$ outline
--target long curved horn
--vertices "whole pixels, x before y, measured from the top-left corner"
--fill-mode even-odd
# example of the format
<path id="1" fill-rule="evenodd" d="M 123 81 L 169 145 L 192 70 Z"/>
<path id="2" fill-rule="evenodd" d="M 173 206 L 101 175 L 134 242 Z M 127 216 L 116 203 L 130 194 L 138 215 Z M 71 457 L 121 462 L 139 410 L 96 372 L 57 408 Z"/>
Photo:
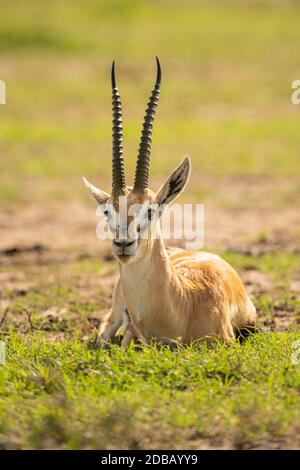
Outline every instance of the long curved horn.
<path id="1" fill-rule="evenodd" d="M 157 106 L 159 98 L 161 78 L 161 69 L 159 61 L 156 56 L 157 70 L 157 74 L 155 86 L 151 93 L 147 108 L 142 130 L 140 143 L 136 167 L 134 186 L 134 190 L 141 189 L 145 189 L 148 187 L 149 171 L 150 156 L 151 152 L 152 134 L 153 124 L 155 116 L 155 110 Z"/>
<path id="2" fill-rule="evenodd" d="M 113 60 L 111 74 L 112 96 L 112 106 L 113 118 L 112 125 L 113 129 L 112 136 L 113 143 L 112 156 L 112 190 L 115 191 L 126 188 L 125 180 L 125 176 L 123 154 L 123 144 L 122 115 L 122 110 L 120 96 L 116 85 L 115 72 L 115 63 Z"/>

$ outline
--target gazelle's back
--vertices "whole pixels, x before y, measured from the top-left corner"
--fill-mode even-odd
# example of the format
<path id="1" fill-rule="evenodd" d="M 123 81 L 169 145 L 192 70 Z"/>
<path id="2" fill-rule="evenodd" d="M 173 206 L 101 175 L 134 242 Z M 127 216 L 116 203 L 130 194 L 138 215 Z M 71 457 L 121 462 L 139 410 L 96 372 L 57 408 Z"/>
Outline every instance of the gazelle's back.
<path id="1" fill-rule="evenodd" d="M 234 337 L 234 332 L 241 328 L 254 325 L 256 321 L 256 313 L 255 308 L 248 296 L 242 281 L 234 269 L 223 259 L 213 253 L 188 251 L 178 249 L 170 253 L 170 260 L 182 287 L 183 298 L 180 308 L 186 308 L 184 316 L 189 315 L 189 321 L 185 321 L 187 328 L 184 335 L 186 341 L 205 336 L 209 336 L 213 333 L 222 339 L 227 340 Z"/>

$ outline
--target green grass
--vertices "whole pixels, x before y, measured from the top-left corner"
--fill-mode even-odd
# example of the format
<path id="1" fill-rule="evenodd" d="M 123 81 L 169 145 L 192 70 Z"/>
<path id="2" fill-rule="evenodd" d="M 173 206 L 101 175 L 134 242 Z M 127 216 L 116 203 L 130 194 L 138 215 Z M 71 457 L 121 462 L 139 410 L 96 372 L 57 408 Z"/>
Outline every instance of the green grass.
<path id="1" fill-rule="evenodd" d="M 283 441 L 287 445 L 297 445 L 292 436 L 298 431 L 300 372 L 299 366 L 291 364 L 291 345 L 299 336 L 295 333 L 257 335 L 241 345 L 237 343 L 229 347 L 221 345 L 211 348 L 200 344 L 171 351 L 167 348 L 157 349 L 154 345 L 138 350 L 132 347 L 126 351 L 114 345 L 109 351 L 95 351 L 77 338 L 67 339 L 53 343 L 36 334 L 20 335 L 12 332 L 6 337 L 7 347 L 7 365 L 1 368 L 0 389 L 1 430 L 0 441 L 2 448 L 118 448 L 169 447 L 172 441 L 172 447 L 223 446 L 231 445 L 236 448 L 260 447 L 267 443 L 275 445 Z"/>
<path id="2" fill-rule="evenodd" d="M 273 273 L 277 282 L 281 281 L 286 283 L 299 273 L 300 253 L 293 253 L 277 252 L 263 253 L 258 256 L 254 256 L 250 254 L 240 253 L 229 251 L 222 256 L 239 271 L 246 269 L 255 269 L 269 273 Z"/>
<path id="3" fill-rule="evenodd" d="M 300 302 L 287 288 L 299 265 L 297 255 L 293 264 L 289 259 L 289 255 L 263 254 L 257 257 L 229 252 L 223 255 L 241 272 L 251 269 L 271 274 L 275 283 L 272 292 L 257 294 L 255 300 L 259 315 L 259 325 L 265 331 L 251 337 L 242 344 L 237 342 L 229 346 L 218 344 L 212 347 L 197 343 L 187 347 L 179 345 L 177 350 L 152 345 L 141 348 L 131 346 L 127 351 L 115 345 L 107 351 L 95 349 L 94 340 L 99 322 L 99 313 L 105 312 L 110 304 L 111 288 L 101 281 L 115 270 L 115 265 L 79 255 L 62 263 L 52 258 L 50 271 L 46 258 L 39 268 L 34 261 L 16 264 L 31 285 L 22 295 L 11 289 L 3 292 L 4 298 L 14 298 L 14 303 L 1 329 L 0 339 L 7 344 L 6 365 L 0 367 L 0 447 L 5 448 L 61 448 L 65 449 L 94 448 L 220 448 L 297 448 L 299 444 L 300 366 L 291 362 L 292 343 L 300 338 L 299 320 Z M 291 315 L 299 318 L 279 332 L 271 332 L 282 311 L 287 322 Z M 23 305 L 31 314 L 31 325 L 22 309 Z M 3 265 L 0 274 L 7 272 Z"/>

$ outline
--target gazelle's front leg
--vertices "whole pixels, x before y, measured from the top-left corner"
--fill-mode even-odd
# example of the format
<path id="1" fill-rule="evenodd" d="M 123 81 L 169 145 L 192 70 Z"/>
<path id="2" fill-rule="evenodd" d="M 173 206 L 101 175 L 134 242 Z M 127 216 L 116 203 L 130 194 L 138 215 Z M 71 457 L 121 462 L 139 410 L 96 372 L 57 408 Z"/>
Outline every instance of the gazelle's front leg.
<path id="1" fill-rule="evenodd" d="M 140 343 L 145 345 L 146 343 L 145 339 L 135 326 L 134 326 L 132 322 L 127 307 L 125 310 L 125 326 L 126 326 L 123 338 L 121 344 L 121 346 L 125 347 L 129 346 L 132 341 L 140 340 L 139 341 Z"/>
<path id="2" fill-rule="evenodd" d="M 112 302 L 112 308 L 105 317 L 101 325 L 100 333 L 98 337 L 98 341 L 104 348 L 116 334 L 123 322 L 124 316 L 125 304 L 125 300 L 123 296 L 120 278 L 114 289 L 113 297 Z"/>
<path id="3" fill-rule="evenodd" d="M 124 333 L 123 340 L 122 338 L 121 346 L 126 347 L 132 342 L 130 341 L 135 341 L 138 337 L 138 335 L 135 329 L 132 324 L 129 324 L 126 329 Z"/>

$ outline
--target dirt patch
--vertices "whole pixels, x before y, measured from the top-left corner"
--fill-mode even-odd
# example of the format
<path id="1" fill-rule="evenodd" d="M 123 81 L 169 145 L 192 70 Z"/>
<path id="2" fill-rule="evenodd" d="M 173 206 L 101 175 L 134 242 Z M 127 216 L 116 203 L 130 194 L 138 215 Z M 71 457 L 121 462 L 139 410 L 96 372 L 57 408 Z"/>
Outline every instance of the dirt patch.
<path id="1" fill-rule="evenodd" d="M 28 246 L 22 246 L 24 247 L 18 246 L 13 246 L 0 250 L 0 256 L 5 256 L 9 257 L 12 256 L 16 256 L 25 253 L 40 253 L 46 250 L 46 249 L 47 248 L 40 244 L 34 244 L 36 245 Z"/>
<path id="2" fill-rule="evenodd" d="M 266 273 L 264 273 L 255 269 L 250 269 L 242 272 L 242 278 L 246 287 L 248 293 L 252 296 L 269 292 L 271 292 L 274 287 L 274 285 L 271 279 L 271 276 Z"/>

